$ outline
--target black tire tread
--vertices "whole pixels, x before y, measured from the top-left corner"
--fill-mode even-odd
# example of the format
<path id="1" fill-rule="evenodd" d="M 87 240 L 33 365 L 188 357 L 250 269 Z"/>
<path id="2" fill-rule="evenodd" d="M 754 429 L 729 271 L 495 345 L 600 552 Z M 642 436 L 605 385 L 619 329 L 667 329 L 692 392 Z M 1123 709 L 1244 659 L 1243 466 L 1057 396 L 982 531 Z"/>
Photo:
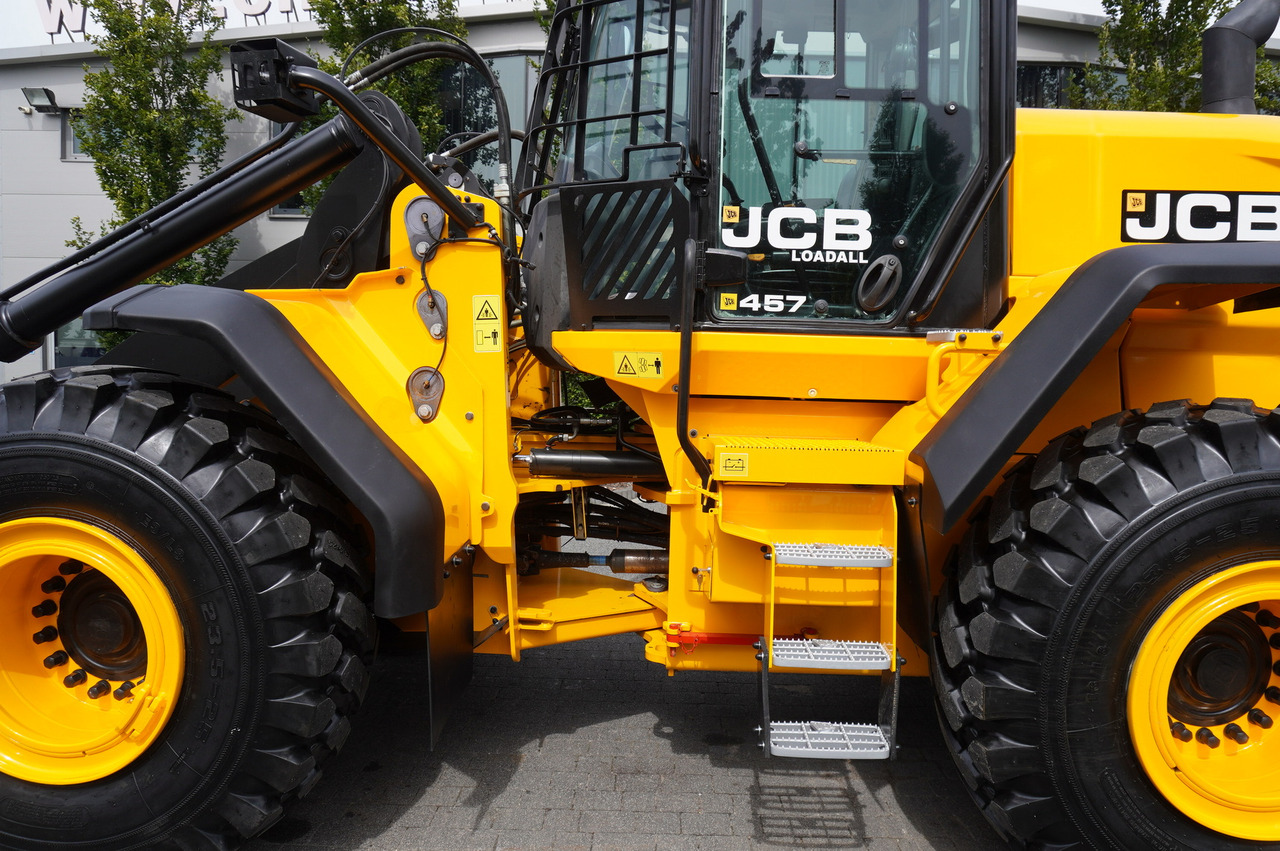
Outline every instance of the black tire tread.
<path id="1" fill-rule="evenodd" d="M 175 827 L 162 843 L 179 848 L 234 848 L 244 838 L 259 834 L 280 817 L 284 803 L 309 791 L 320 777 L 323 762 L 339 748 L 351 726 L 347 716 L 359 706 L 370 681 L 367 664 L 375 641 L 374 620 L 360 598 L 372 585 L 353 544 L 354 526 L 341 500 L 270 417 L 217 391 L 160 373 L 96 366 L 52 371 L 8 383 L 0 394 L 0 425 L 10 437 L 33 431 L 63 432 L 106 443 L 132 454 L 158 476 L 168 476 L 214 516 L 228 534 L 255 587 L 265 640 L 265 697 L 243 756 L 214 798 L 193 818 Z"/>
<path id="2" fill-rule="evenodd" d="M 975 517 L 963 543 L 955 550 L 938 603 L 932 668 L 943 735 L 959 770 L 989 822 L 1014 846 L 1027 848 L 1084 848 L 1106 840 L 1082 837 L 1057 794 L 1043 758 L 1040 697 L 1050 674 L 1040 664 L 1056 619 L 1089 562 L 1122 529 L 1173 496 L 1204 482 L 1258 470 L 1280 470 L 1280 416 L 1256 409 L 1248 399 L 1220 399 L 1203 408 L 1181 400 L 1157 405 L 1145 412 L 1125 411 L 1059 437 L 1039 455 L 1016 464 Z"/>

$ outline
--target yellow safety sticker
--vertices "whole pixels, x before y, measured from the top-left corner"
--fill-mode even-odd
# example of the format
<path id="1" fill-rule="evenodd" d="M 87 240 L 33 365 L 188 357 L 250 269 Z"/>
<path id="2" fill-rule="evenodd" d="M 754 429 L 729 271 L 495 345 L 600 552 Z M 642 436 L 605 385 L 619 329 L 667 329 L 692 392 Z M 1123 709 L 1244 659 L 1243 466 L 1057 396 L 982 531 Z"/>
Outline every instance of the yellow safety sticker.
<path id="1" fill-rule="evenodd" d="M 722 223 L 736 223 L 740 221 L 740 208 L 737 206 L 722 206 Z"/>
<path id="2" fill-rule="evenodd" d="M 665 377 L 669 371 L 668 365 L 664 359 L 661 352 L 650 352 L 622 351 L 613 353 L 614 375 L 622 377 L 653 378 L 658 379 Z"/>
<path id="3" fill-rule="evenodd" d="M 500 295 L 475 295 L 473 299 L 472 313 L 473 319 L 473 340 L 475 352 L 499 352 L 506 334 L 503 325 Z"/>
<path id="4" fill-rule="evenodd" d="M 738 295 L 735 293 L 720 292 L 719 306 L 721 310 L 728 311 L 738 310 Z"/>
<path id="5" fill-rule="evenodd" d="M 1127 192 L 1126 197 L 1125 206 L 1127 211 L 1132 212 L 1146 212 L 1146 192 Z"/>
<path id="6" fill-rule="evenodd" d="M 748 469 L 749 453 L 721 453 L 718 457 L 718 476 L 722 478 L 733 477 L 748 477 Z"/>

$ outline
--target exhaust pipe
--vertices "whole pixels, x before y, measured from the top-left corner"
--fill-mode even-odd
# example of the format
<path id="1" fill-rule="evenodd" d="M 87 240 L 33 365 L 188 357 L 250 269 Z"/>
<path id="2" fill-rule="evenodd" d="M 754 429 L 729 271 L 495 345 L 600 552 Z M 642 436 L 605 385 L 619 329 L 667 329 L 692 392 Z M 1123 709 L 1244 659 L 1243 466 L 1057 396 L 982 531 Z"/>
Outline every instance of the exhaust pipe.
<path id="1" fill-rule="evenodd" d="M 1202 36 L 1202 113 L 1256 114 L 1255 96 L 1256 51 L 1274 32 L 1280 19 L 1280 0 L 1243 0 L 1207 29 Z"/>

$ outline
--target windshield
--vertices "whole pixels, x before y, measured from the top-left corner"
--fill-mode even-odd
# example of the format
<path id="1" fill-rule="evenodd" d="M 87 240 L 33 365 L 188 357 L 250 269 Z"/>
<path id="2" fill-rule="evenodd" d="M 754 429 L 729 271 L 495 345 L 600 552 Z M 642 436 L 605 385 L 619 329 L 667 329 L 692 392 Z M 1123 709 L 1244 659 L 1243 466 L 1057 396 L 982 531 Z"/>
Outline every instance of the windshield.
<path id="1" fill-rule="evenodd" d="M 724 28 L 720 243 L 750 255 L 747 285 L 719 291 L 712 305 L 719 319 L 834 318 L 883 321 L 898 312 L 943 224 L 976 166 L 979 140 L 979 12 L 976 0 L 726 0 Z"/>

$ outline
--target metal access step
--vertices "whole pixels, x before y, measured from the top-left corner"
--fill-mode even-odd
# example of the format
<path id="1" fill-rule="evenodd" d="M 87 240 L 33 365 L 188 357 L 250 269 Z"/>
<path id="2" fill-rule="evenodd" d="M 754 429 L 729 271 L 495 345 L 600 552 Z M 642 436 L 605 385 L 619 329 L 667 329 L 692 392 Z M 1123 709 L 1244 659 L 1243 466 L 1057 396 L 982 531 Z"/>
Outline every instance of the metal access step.
<path id="1" fill-rule="evenodd" d="M 890 747 L 881 727 L 871 724 L 806 721 L 802 722 L 770 722 L 769 727 L 769 751 L 772 756 L 833 759 L 889 759 Z"/>
<path id="2" fill-rule="evenodd" d="M 774 667 L 840 670 L 888 670 L 892 667 L 890 653 L 884 645 L 877 642 L 834 640 L 810 638 L 774 638 L 771 643 L 771 659 Z"/>
<path id="3" fill-rule="evenodd" d="M 893 550 L 882 546 L 817 543 L 772 543 L 775 564 L 826 567 L 891 567 L 893 563 Z"/>

